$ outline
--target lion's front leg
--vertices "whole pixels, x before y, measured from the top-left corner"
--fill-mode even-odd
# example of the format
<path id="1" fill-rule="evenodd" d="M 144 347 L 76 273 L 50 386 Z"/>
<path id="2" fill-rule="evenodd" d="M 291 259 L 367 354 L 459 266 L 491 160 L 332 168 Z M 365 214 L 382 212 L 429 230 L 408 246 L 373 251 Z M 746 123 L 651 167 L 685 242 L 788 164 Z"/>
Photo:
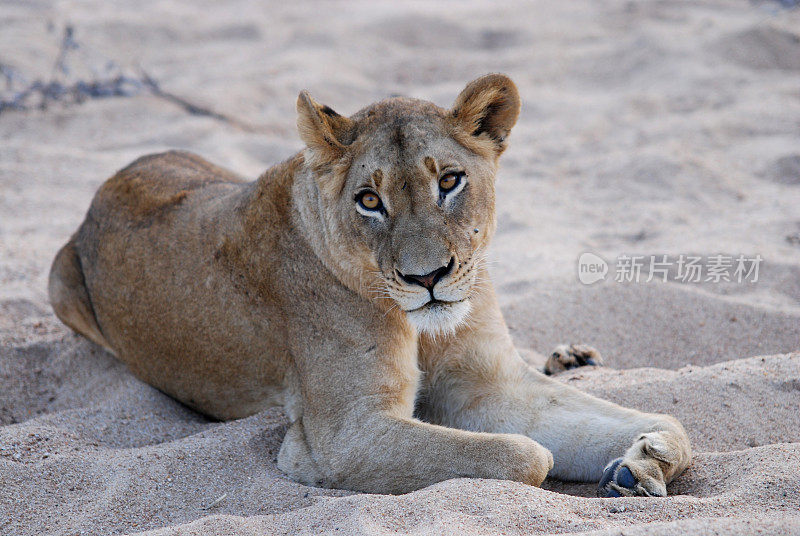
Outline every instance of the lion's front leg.
<path id="1" fill-rule="evenodd" d="M 368 406 L 369 402 L 365 401 L 364 406 L 334 421 L 327 417 L 313 417 L 294 422 L 288 431 L 278 457 L 278 467 L 296 480 L 313 486 L 334 487 L 377 493 L 406 493 L 447 479 L 466 477 L 515 480 L 538 487 L 552 466 L 552 455 L 542 446 L 525 436 L 513 434 L 483 434 L 446 428 L 390 414 Z"/>
<path id="2" fill-rule="evenodd" d="M 691 452 L 688 437 L 678 421 L 667 415 L 650 414 L 622 407 L 586 394 L 537 372 L 523 361 L 514 348 L 492 295 L 485 295 L 476 305 L 471 324 L 454 336 L 442 340 L 424 339 L 421 352 L 425 383 L 417 414 L 436 424 L 476 431 L 525 434 L 552 451 L 555 465 L 549 474 L 563 480 L 600 482 L 600 494 L 604 496 L 635 495 L 665 495 L 667 483 L 684 470 L 690 462 Z"/>
<path id="3" fill-rule="evenodd" d="M 414 401 L 419 382 L 416 333 L 392 323 L 394 317 L 378 315 L 374 326 L 348 322 L 344 336 L 337 340 L 312 333 L 313 326 L 295 322 L 300 334 L 292 338 L 299 343 L 293 352 L 297 359 L 295 369 L 286 377 L 285 408 L 292 423 L 286 435 L 278 457 L 278 467 L 294 478 L 307 484 L 381 493 L 405 493 L 448 479 L 466 477 L 514 480 L 539 486 L 552 466 L 552 455 L 544 447 L 522 434 L 488 434 L 443 427 L 413 419 Z"/>
<path id="4" fill-rule="evenodd" d="M 666 485 L 687 467 L 691 459 L 691 450 L 687 435 L 678 421 L 667 415 L 645 413 L 613 404 L 554 381 L 531 371 L 526 380 L 532 391 L 547 399 L 546 407 L 539 405 L 541 414 L 530 426 L 526 434 L 554 450 L 555 465 L 551 475 L 566 480 L 599 480 L 598 492 L 599 496 L 666 496 Z"/>
<path id="5" fill-rule="evenodd" d="M 665 496 L 666 484 L 686 468 L 691 458 L 689 441 L 681 425 L 671 416 L 645 413 L 622 407 L 586 394 L 542 375 L 517 358 L 520 363 L 501 365 L 495 363 L 494 369 L 472 366 L 453 370 L 446 383 L 430 385 L 426 391 L 427 403 L 422 415 L 433 422 L 474 431 L 520 433 L 532 438 L 552 452 L 554 461 L 550 476 L 569 481 L 600 481 L 599 494 L 603 496 L 638 495 Z"/>

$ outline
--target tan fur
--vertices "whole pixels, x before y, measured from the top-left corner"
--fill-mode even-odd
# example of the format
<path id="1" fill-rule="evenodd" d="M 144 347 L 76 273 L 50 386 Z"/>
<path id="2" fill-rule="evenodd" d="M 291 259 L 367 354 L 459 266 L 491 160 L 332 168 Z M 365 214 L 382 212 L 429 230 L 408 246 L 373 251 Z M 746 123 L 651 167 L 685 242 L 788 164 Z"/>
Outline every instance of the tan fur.
<path id="1" fill-rule="evenodd" d="M 595 398 L 549 379 L 527 366 L 513 347 L 482 261 L 495 228 L 494 183 L 497 162 L 519 113 L 520 99 L 512 80 L 495 73 L 468 84 L 450 111 L 423 101 L 399 98 L 379 102 L 346 119 L 302 93 L 297 102 L 299 133 L 308 148 L 250 183 L 189 153 L 172 152 L 140 158 L 107 181 L 97 192 L 83 224 L 54 260 L 49 292 L 55 312 L 70 327 L 114 352 L 141 379 L 199 411 L 219 419 L 241 418 L 277 404 L 284 407 L 292 423 L 278 457 L 279 468 L 305 483 L 376 492 L 406 492 L 452 477 L 506 478 L 538 486 L 548 473 L 566 479 L 598 479 L 606 462 L 621 455 L 645 487 L 635 493 L 662 493 L 665 484 L 690 462 L 689 444 L 679 423 L 667 416 L 638 413 Z M 375 190 L 385 205 L 385 214 L 356 210 L 356 196 L 363 187 Z M 448 196 L 438 190 L 438 178 L 453 170 L 465 173 L 459 193 Z M 430 292 L 411 277 L 441 273 Z"/>

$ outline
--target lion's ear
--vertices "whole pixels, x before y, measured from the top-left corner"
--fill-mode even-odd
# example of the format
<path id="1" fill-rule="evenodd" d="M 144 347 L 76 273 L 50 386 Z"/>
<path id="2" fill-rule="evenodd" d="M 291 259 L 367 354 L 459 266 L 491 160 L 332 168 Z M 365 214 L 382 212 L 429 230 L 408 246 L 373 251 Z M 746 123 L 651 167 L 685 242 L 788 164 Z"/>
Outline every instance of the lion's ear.
<path id="1" fill-rule="evenodd" d="M 296 106 L 297 110 L 297 126 L 300 137 L 320 162 L 329 162 L 342 157 L 346 150 L 346 145 L 350 143 L 354 123 L 349 119 L 340 115 L 327 106 L 321 105 L 314 101 L 306 91 L 302 91 L 298 97 Z"/>
<path id="2" fill-rule="evenodd" d="M 505 140 L 517 120 L 520 110 L 521 102 L 517 88 L 510 78 L 502 74 L 488 74 L 469 83 L 457 98 L 451 110 L 452 117 L 460 129 L 467 134 L 483 141 L 490 142 L 498 155 L 505 149 Z"/>

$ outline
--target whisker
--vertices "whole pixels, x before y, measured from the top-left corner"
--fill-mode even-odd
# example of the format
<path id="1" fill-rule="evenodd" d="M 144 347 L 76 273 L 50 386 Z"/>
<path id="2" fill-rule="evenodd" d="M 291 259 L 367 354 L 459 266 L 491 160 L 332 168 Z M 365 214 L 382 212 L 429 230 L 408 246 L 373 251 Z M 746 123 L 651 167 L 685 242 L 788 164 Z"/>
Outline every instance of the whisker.
<path id="1" fill-rule="evenodd" d="M 398 306 L 398 305 L 396 302 L 384 313 L 383 317 L 385 318 L 392 310 Z"/>

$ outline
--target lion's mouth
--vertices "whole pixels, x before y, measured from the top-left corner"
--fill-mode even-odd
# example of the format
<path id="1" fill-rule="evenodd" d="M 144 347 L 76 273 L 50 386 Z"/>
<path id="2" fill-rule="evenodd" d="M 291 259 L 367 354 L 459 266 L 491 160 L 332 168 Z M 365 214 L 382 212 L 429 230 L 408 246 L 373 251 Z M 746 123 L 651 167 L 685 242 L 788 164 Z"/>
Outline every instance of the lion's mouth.
<path id="1" fill-rule="evenodd" d="M 453 305 L 461 303 L 467 300 L 466 298 L 459 300 L 451 301 L 441 300 L 433 298 L 421 306 L 411 310 L 406 311 L 409 312 L 415 312 L 424 310 L 437 309 L 444 309 Z"/>
<path id="2" fill-rule="evenodd" d="M 415 309 L 407 311 L 407 318 L 419 331 L 435 336 L 439 334 L 455 333 L 456 329 L 466 321 L 471 309 L 471 304 L 468 298 L 455 301 L 446 301 L 435 299 L 430 300 L 423 305 Z"/>

